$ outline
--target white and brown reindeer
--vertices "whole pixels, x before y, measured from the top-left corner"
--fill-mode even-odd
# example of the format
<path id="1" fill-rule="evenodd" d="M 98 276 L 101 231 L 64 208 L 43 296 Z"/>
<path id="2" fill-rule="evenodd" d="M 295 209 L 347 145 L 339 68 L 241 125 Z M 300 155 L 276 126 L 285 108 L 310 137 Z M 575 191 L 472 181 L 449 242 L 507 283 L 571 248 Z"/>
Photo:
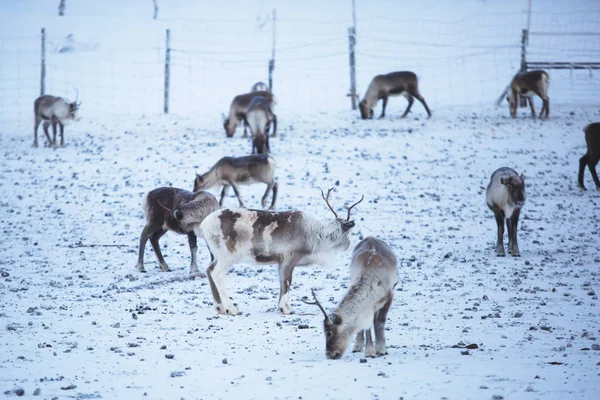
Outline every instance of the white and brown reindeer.
<path id="1" fill-rule="evenodd" d="M 227 137 L 233 137 L 237 127 L 241 122 L 244 126 L 244 130 L 243 137 L 247 137 L 247 131 L 245 121 L 246 114 L 251 102 L 254 97 L 262 97 L 266 98 L 272 110 L 276 102 L 274 97 L 269 91 L 257 91 L 235 96 L 231 103 L 228 117 L 223 116 L 223 124 L 225 131 Z"/>
<path id="2" fill-rule="evenodd" d="M 385 326 L 387 315 L 393 300 L 393 291 L 399 279 L 396 256 L 386 243 L 374 237 L 367 237 L 358 244 L 354 249 L 350 266 L 350 285 L 340 303 L 332 313 L 328 314 L 318 300 L 313 290 L 313 302 L 308 301 L 306 297 L 302 299 L 305 303 L 317 305 L 324 315 L 324 330 L 326 342 L 326 356 L 330 359 L 340 359 L 351 339 L 355 336 L 353 352 L 362 352 L 366 335 L 365 357 L 371 357 L 387 354 L 385 335 Z M 371 325 L 375 333 L 375 347 L 371 335 Z"/>
<path id="3" fill-rule="evenodd" d="M 263 209 L 266 205 L 267 199 L 270 191 L 272 191 L 272 201 L 269 209 L 273 210 L 276 204 L 278 185 L 274 178 L 275 162 L 273 158 L 265 154 L 260 154 L 241 157 L 223 157 L 207 172 L 201 175 L 196 174 L 194 185 L 194 191 L 204 190 L 216 186 L 223 186 L 219 203 L 222 208 L 224 199 L 227 194 L 229 187 L 232 187 L 239 202 L 239 207 L 245 207 L 241 198 L 238 185 L 248 185 L 256 183 L 263 183 L 267 184 L 267 188 L 261 202 Z"/>
<path id="4" fill-rule="evenodd" d="M 288 303 L 293 271 L 296 265 L 324 264 L 350 246 L 349 234 L 355 223 L 350 218 L 350 212 L 362 199 L 348 208 L 348 215 L 346 219 L 339 218 L 329 203 L 331 188 L 323 198 L 336 217 L 321 222 L 301 211 L 270 212 L 261 210 L 231 209 L 218 210 L 207 217 L 200 226 L 200 234 L 204 237 L 213 258 L 207 270 L 207 274 L 214 300 L 214 306 L 218 313 L 234 315 L 239 313 L 228 294 L 224 279 L 231 266 L 238 262 L 246 262 L 256 264 L 278 264 L 280 287 L 278 306 L 281 313 L 290 314 L 290 308 Z"/>
<path id="5" fill-rule="evenodd" d="M 526 199 L 525 182 L 525 178 L 523 174 L 520 175 L 512 169 L 507 167 L 501 167 L 492 174 L 491 178 L 486 190 L 486 201 L 487 205 L 494 213 L 498 230 L 497 234 L 496 253 L 499 256 L 505 256 L 505 251 L 503 243 L 504 228 L 505 220 L 508 231 L 508 252 L 514 256 L 520 256 L 520 253 L 517 240 L 517 232 L 519 216 Z"/>
<path id="6" fill-rule="evenodd" d="M 216 198 L 212 194 L 202 191 L 190 192 L 186 190 L 170 187 L 162 187 L 152 190 L 147 194 L 144 206 L 146 224 L 140 236 L 138 261 L 136 268 L 141 272 L 146 272 L 143 261 L 146 243 L 149 239 L 154 250 L 161 270 L 169 272 L 169 267 L 165 261 L 160 248 L 159 239 L 169 230 L 181 234 L 187 234 L 191 255 L 190 275 L 200 275 L 196 262 L 197 246 L 197 239 L 195 231 L 206 216 L 219 208 Z"/>
<path id="7" fill-rule="evenodd" d="M 408 105 L 402 116 L 404 119 L 409 112 L 414 102 L 414 98 L 420 101 L 424 107 L 429 117 L 431 117 L 431 112 L 425 100 L 419 92 L 417 75 L 409 71 L 400 71 L 382 75 L 378 75 L 373 78 L 368 87 L 367 91 L 359 104 L 359 108 L 362 119 L 372 119 L 374 114 L 373 108 L 380 99 L 383 101 L 382 110 L 380 118 L 384 117 L 388 99 L 389 96 L 396 96 L 403 95 L 408 101 Z"/>
<path id="8" fill-rule="evenodd" d="M 585 155 L 581 157 L 579 162 L 578 183 L 579 189 L 586 190 L 584 183 L 584 173 L 585 167 L 587 164 L 595 184 L 597 190 L 600 191 L 600 182 L 596 170 L 596 166 L 600 159 L 600 122 L 588 124 L 584 129 L 586 142 L 587 146 L 587 151 Z"/>
<path id="9" fill-rule="evenodd" d="M 270 152 L 269 137 L 270 126 L 273 125 L 273 131 L 270 137 L 275 137 L 277 129 L 277 117 L 272 111 L 269 100 L 267 98 L 260 96 L 256 96 L 251 101 L 245 117 L 245 124 L 250 127 L 252 135 L 252 154 L 265 154 Z"/>
<path id="10" fill-rule="evenodd" d="M 536 118 L 536 114 L 532 97 L 535 94 L 541 98 L 544 103 L 540 112 L 540 118 L 545 119 L 549 118 L 549 99 L 548 95 L 549 77 L 548 73 L 542 70 L 533 70 L 527 72 L 517 73 L 511 81 L 509 90 L 508 101 L 510 114 L 512 118 L 516 118 L 519 96 L 525 97 L 529 103 L 533 120 Z"/>
<path id="11" fill-rule="evenodd" d="M 37 98 L 34 102 L 34 140 L 33 147 L 38 147 L 38 127 L 43 120 L 43 129 L 47 139 L 49 147 L 56 147 L 57 125 L 59 125 L 61 141 L 60 146 L 64 148 L 64 125 L 67 121 L 74 120 L 79 120 L 78 112 L 81 102 L 77 102 L 79 96 L 77 91 L 76 101 L 70 102 L 64 98 L 48 95 L 43 95 Z M 51 140 L 48 130 L 49 125 L 52 125 L 53 131 L 53 137 Z"/>
<path id="12" fill-rule="evenodd" d="M 258 81 L 252 86 L 250 92 L 265 91 L 269 92 L 267 91 L 269 91 L 268 85 L 261 81 Z"/>

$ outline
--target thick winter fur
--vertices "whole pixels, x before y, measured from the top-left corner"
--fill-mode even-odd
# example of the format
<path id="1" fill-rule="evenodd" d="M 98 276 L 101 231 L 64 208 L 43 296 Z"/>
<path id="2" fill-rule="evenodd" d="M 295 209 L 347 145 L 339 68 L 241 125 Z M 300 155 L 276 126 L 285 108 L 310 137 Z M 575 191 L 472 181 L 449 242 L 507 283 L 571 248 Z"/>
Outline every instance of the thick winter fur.
<path id="1" fill-rule="evenodd" d="M 509 104 L 509 110 L 512 118 L 516 118 L 518 102 L 519 96 L 524 96 L 529 103 L 533 119 L 537 118 L 534 106 L 532 96 L 535 94 L 541 98 L 544 103 L 540 112 L 540 118 L 545 119 L 549 118 L 549 99 L 548 95 L 549 77 L 546 71 L 540 70 L 534 70 L 522 73 L 517 73 L 511 82 L 508 100 Z"/>
<path id="2" fill-rule="evenodd" d="M 162 187 L 152 190 L 147 194 L 144 207 L 146 223 L 140 237 L 138 262 L 136 267 L 141 272 L 146 272 L 143 263 L 143 259 L 146 243 L 149 239 L 157 257 L 161 270 L 168 272 L 169 268 L 163 257 L 158 240 L 169 230 L 182 234 L 187 234 L 191 253 L 190 275 L 200 275 L 196 262 L 197 244 L 197 238 L 194 232 L 206 216 L 219 208 L 216 198 L 210 193 L 199 191 L 194 193 L 181 189 L 169 187 Z"/>
<path id="3" fill-rule="evenodd" d="M 240 262 L 259 264 L 278 264 L 280 283 L 280 292 L 278 306 L 281 313 L 290 314 L 288 300 L 294 267 L 298 265 L 323 264 L 340 252 L 345 250 L 350 246 L 349 233 L 355 222 L 338 218 L 321 221 L 316 220 L 301 211 L 273 212 L 258 210 L 236 209 L 223 209 L 210 214 L 199 227 L 214 258 L 207 270 L 207 274 L 213 295 L 215 308 L 219 313 L 234 315 L 238 313 L 227 292 L 224 281 L 225 275 L 233 264 Z"/>
<path id="4" fill-rule="evenodd" d="M 80 103 L 74 102 L 69 102 L 61 97 L 57 97 L 49 95 L 44 95 L 37 98 L 34 103 L 34 140 L 33 147 L 38 147 L 38 127 L 43 120 L 43 129 L 50 147 L 56 147 L 57 125 L 60 129 L 61 142 L 59 146 L 64 147 L 64 123 L 70 120 L 79 120 L 78 111 Z M 53 132 L 53 139 L 51 139 L 48 130 L 49 124 L 52 124 Z"/>
<path id="5" fill-rule="evenodd" d="M 250 92 L 265 91 L 269 91 L 268 85 L 261 81 L 259 81 L 254 84 L 251 89 Z"/>
<path id="6" fill-rule="evenodd" d="M 525 178 L 523 174 L 519 175 L 512 169 L 507 167 L 503 167 L 496 170 L 492 175 L 486 191 L 486 201 L 488 206 L 494 213 L 497 224 L 498 231 L 498 235 L 496 247 L 496 254 L 499 256 L 505 256 L 505 250 L 503 244 L 504 227 L 505 221 L 508 231 L 508 252 L 514 256 L 520 256 L 517 238 L 518 221 L 521 209 L 526 201 Z"/>
<path id="7" fill-rule="evenodd" d="M 581 157 L 579 162 L 578 185 L 582 190 L 586 190 L 584 183 L 584 170 L 586 165 L 588 166 L 597 190 L 600 191 L 600 182 L 596 170 L 596 166 L 600 158 L 600 122 L 588 124 L 584 129 L 586 142 L 587 146 L 587 151 L 585 155 Z"/>
<path id="8" fill-rule="evenodd" d="M 196 175 L 194 186 L 194 191 L 206 189 L 216 186 L 223 186 L 219 203 L 221 207 L 230 186 L 232 187 L 239 202 L 239 207 L 245 207 L 240 196 L 238 185 L 247 185 L 257 183 L 263 183 L 267 184 L 267 188 L 261 202 L 262 207 L 266 206 L 267 198 L 270 191 L 273 191 L 272 201 L 269 209 L 274 210 L 276 202 L 278 186 L 274 176 L 275 163 L 274 159 L 265 154 L 240 157 L 224 157 L 217 162 L 209 171 L 202 175 Z"/>
<path id="9" fill-rule="evenodd" d="M 272 137 L 276 137 L 277 123 L 277 117 L 272 111 L 269 100 L 264 97 L 257 96 L 252 99 L 246 115 L 246 125 L 249 126 L 252 134 L 252 154 L 265 154 L 270 152 L 269 137 L 269 132 L 271 124 L 273 124 L 273 130 Z"/>
<path id="10" fill-rule="evenodd" d="M 380 118 L 384 117 L 388 99 L 389 96 L 395 96 L 402 95 L 409 101 L 408 105 L 402 117 L 405 118 L 412 106 L 415 98 L 421 102 L 425 109 L 429 117 L 431 117 L 431 113 L 424 99 L 419 92 L 418 85 L 418 80 L 415 73 L 408 71 L 391 72 L 385 75 L 378 75 L 374 77 L 370 83 L 365 95 L 359 104 L 359 108 L 362 119 L 368 119 L 373 118 L 373 108 L 380 99 L 383 101 L 382 111 Z"/>
<path id="11" fill-rule="evenodd" d="M 274 95 L 267 91 L 255 91 L 257 92 L 252 92 L 235 96 L 231 103 L 230 107 L 229 116 L 224 121 L 224 128 L 227 137 L 233 137 L 237 127 L 240 123 L 245 121 L 247 111 L 253 98 L 259 96 L 267 99 L 272 110 L 275 103 Z M 244 124 L 244 130 L 243 137 L 247 137 L 246 125 Z"/>
<path id="12" fill-rule="evenodd" d="M 386 243 L 373 237 L 367 237 L 358 244 L 354 249 L 350 266 L 350 285 L 338 307 L 324 319 L 324 328 L 326 340 L 326 354 L 328 359 L 339 359 L 347 348 L 350 340 L 355 336 L 354 352 L 362 351 L 366 336 L 365 356 L 370 357 L 386 354 L 385 329 L 386 318 L 393 299 L 393 290 L 399 279 L 398 275 L 397 260 L 392 251 Z M 376 343 L 374 348 L 371 333 L 371 326 L 374 327 Z"/>

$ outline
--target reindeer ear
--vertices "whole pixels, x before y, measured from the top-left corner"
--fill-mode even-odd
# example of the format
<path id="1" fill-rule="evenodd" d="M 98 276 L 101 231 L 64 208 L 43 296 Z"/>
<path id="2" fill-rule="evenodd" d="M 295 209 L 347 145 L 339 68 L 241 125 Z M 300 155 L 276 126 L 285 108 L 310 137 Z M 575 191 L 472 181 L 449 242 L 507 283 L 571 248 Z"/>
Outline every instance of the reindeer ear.
<path id="1" fill-rule="evenodd" d="M 335 325 L 341 325 L 342 321 L 342 319 L 339 315 L 334 313 L 329 316 L 329 320 Z"/>
<path id="2" fill-rule="evenodd" d="M 525 178 L 524 174 L 521 174 L 520 177 L 520 178 L 524 183 Z"/>

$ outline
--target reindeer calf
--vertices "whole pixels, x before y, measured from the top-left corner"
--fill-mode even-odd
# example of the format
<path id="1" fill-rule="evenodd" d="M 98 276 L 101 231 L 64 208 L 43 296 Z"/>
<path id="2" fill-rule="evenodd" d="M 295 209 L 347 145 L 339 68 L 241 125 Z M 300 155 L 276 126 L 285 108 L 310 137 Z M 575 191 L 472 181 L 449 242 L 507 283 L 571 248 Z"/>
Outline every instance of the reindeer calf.
<path id="1" fill-rule="evenodd" d="M 78 110 L 81 103 L 77 103 L 77 99 L 71 103 L 62 98 L 49 95 L 44 95 L 37 98 L 34 102 L 34 140 L 33 147 L 38 147 L 38 129 L 41 122 L 44 120 L 43 127 L 48 143 L 49 147 L 56 147 L 57 125 L 60 127 L 61 142 L 59 146 L 64 147 L 64 123 L 70 120 L 79 120 Z M 53 132 L 53 139 L 51 139 L 48 130 L 49 124 L 52 124 Z"/>
<path id="2" fill-rule="evenodd" d="M 201 234 L 205 238 L 213 259 L 208 267 L 207 272 L 216 310 L 222 314 L 236 315 L 238 311 L 229 296 L 224 283 L 225 275 L 233 264 L 240 261 L 256 264 L 278 264 L 280 291 L 278 306 L 281 313 L 290 314 L 288 300 L 294 266 L 326 262 L 332 257 L 350 246 L 349 231 L 355 224 L 350 218 L 350 210 L 363 199 L 348 208 L 348 218 L 344 220 L 337 217 L 324 221 L 319 221 L 300 211 L 275 212 L 241 209 L 223 209 L 210 214 L 200 225 Z M 328 201 L 330 189 L 327 196 L 323 197 L 332 211 Z"/>
<path id="3" fill-rule="evenodd" d="M 147 194 L 144 207 L 146 223 L 140 237 L 138 262 L 136 268 L 141 272 L 146 272 L 143 262 L 144 253 L 146 244 L 149 238 L 162 271 L 169 271 L 169 268 L 163 257 L 158 240 L 169 230 L 182 234 L 187 234 L 191 255 L 190 275 L 200 274 L 196 263 L 197 243 L 197 238 L 194 231 L 204 219 L 208 215 L 219 208 L 215 197 L 210 193 L 199 191 L 193 193 L 185 190 L 169 187 L 163 187 L 152 190 Z"/>
<path id="4" fill-rule="evenodd" d="M 586 142 L 587 146 L 587 151 L 585 155 L 581 157 L 579 162 L 578 185 L 582 190 L 586 190 L 584 183 L 584 170 L 586 165 L 588 166 L 597 190 L 600 191 L 600 182 L 596 170 L 596 166 L 600 158 L 600 122 L 588 124 L 584 129 Z"/>
<path id="5" fill-rule="evenodd" d="M 240 123 L 244 123 L 244 130 L 243 137 L 247 137 L 246 125 L 245 122 L 246 114 L 251 102 L 254 97 L 265 97 L 269 103 L 271 109 L 275 103 L 274 95 L 267 91 L 255 91 L 257 92 L 252 92 L 235 96 L 231 103 L 228 117 L 223 116 L 224 119 L 223 124 L 225 131 L 227 137 L 233 137 L 237 127 Z"/>
<path id="6" fill-rule="evenodd" d="M 510 90 L 508 99 L 509 105 L 509 110 L 512 118 L 516 118 L 519 95 L 525 97 L 529 103 L 533 119 L 535 119 L 536 115 L 532 97 L 534 93 L 541 98 L 544 103 L 540 112 L 540 118 L 545 119 L 549 118 L 549 100 L 548 93 L 549 77 L 546 71 L 540 70 L 534 70 L 522 73 L 517 73 L 512 80 L 510 86 Z"/>
<path id="7" fill-rule="evenodd" d="M 269 100 L 264 97 L 258 96 L 253 98 L 246 113 L 245 122 L 248 127 L 249 125 L 252 135 L 252 154 L 264 154 L 270 152 L 269 137 L 269 131 L 272 123 L 274 128 L 271 137 L 276 137 L 277 123 L 277 118 L 271 109 Z"/>
<path id="8" fill-rule="evenodd" d="M 271 210 L 275 208 L 278 186 L 274 178 L 275 160 L 267 155 L 261 154 L 235 158 L 233 157 L 222 157 L 209 171 L 202 175 L 196 175 L 194 186 L 194 191 L 201 190 L 220 185 L 224 186 L 223 187 L 219 204 L 222 207 L 224 199 L 231 185 L 239 202 L 239 207 L 244 207 L 239 191 L 238 184 L 247 185 L 255 183 L 263 183 L 267 184 L 267 188 L 261 202 L 262 207 L 265 208 L 268 195 L 271 189 L 273 193 L 272 202 L 269 208 Z"/>
<path id="9" fill-rule="evenodd" d="M 524 182 L 525 178 L 523 174 L 519 175 L 512 169 L 507 167 L 503 167 L 496 170 L 492 175 L 486 191 L 486 202 L 488 206 L 494 213 L 497 224 L 498 234 L 496 248 L 496 254 L 499 256 L 505 256 L 505 250 L 503 245 L 504 225 L 506 220 L 508 232 L 508 252 L 514 256 L 520 256 L 517 240 L 517 230 L 520 211 L 524 204 L 526 199 L 525 186 Z"/>
<path id="10" fill-rule="evenodd" d="M 359 104 L 359 108 L 362 119 L 369 119 L 373 118 L 373 108 L 380 99 L 383 101 L 382 111 L 380 118 L 384 117 L 388 99 L 389 96 L 395 96 L 402 95 L 407 98 L 409 103 L 402 117 L 405 118 L 412 106 L 415 98 L 421 102 L 425 109 L 429 117 L 431 117 L 431 113 L 424 99 L 419 92 L 418 85 L 418 80 L 415 73 L 408 71 L 391 72 L 385 75 L 378 75 L 373 78 L 369 85 L 364 97 Z"/>
<path id="11" fill-rule="evenodd" d="M 350 268 L 350 285 L 340 304 L 331 314 L 327 314 L 312 290 L 314 301 L 310 302 L 303 298 L 304 303 L 317 305 L 325 316 L 324 327 L 326 342 L 326 356 L 330 359 L 339 359 L 346 349 L 352 337 L 356 334 L 353 352 L 358 352 L 362 351 L 366 336 L 365 357 L 371 357 L 387 354 L 385 338 L 385 326 L 387 315 L 393 299 L 393 290 L 399 279 L 396 257 L 386 243 L 373 237 L 367 237 L 356 246 L 353 252 Z M 376 344 L 374 348 L 371 333 L 371 326 L 374 326 Z"/>

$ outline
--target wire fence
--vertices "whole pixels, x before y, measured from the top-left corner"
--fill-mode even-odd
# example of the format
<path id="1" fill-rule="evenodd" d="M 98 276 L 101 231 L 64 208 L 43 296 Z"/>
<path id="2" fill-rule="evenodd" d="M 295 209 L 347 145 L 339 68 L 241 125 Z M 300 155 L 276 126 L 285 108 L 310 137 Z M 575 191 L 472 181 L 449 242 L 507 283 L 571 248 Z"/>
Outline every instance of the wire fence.
<path id="1" fill-rule="evenodd" d="M 348 21 L 328 21 L 278 18 L 275 39 L 269 21 L 233 20 L 165 20 L 160 28 L 155 26 L 132 38 L 129 28 L 96 35 L 93 31 L 71 32 L 46 30 L 46 93 L 74 98 L 76 87 L 79 91 L 83 114 L 99 118 L 115 115 L 150 115 L 162 113 L 164 103 L 165 44 L 165 26 L 171 29 L 169 107 L 171 113 L 184 116 L 219 115 L 227 110 L 233 96 L 248 91 L 255 81 L 267 81 L 268 66 L 276 39 L 274 80 L 273 84 L 279 108 L 294 113 L 342 112 L 349 109 Z M 431 107 L 492 104 L 520 67 L 521 34 L 526 18 L 526 13 L 480 14 L 452 22 L 384 17 L 357 19 L 356 65 L 358 93 L 362 95 L 374 75 L 398 70 L 412 70 L 418 74 L 421 92 Z M 563 14 L 533 13 L 527 55 L 529 61 L 600 61 L 600 12 L 577 11 Z M 0 128 L 9 122 L 28 123 L 32 117 L 33 100 L 40 94 L 41 44 L 39 32 L 32 32 L 27 37 L 0 37 Z M 553 103 L 600 104 L 600 72 L 592 70 L 551 71 L 550 95 Z"/>

